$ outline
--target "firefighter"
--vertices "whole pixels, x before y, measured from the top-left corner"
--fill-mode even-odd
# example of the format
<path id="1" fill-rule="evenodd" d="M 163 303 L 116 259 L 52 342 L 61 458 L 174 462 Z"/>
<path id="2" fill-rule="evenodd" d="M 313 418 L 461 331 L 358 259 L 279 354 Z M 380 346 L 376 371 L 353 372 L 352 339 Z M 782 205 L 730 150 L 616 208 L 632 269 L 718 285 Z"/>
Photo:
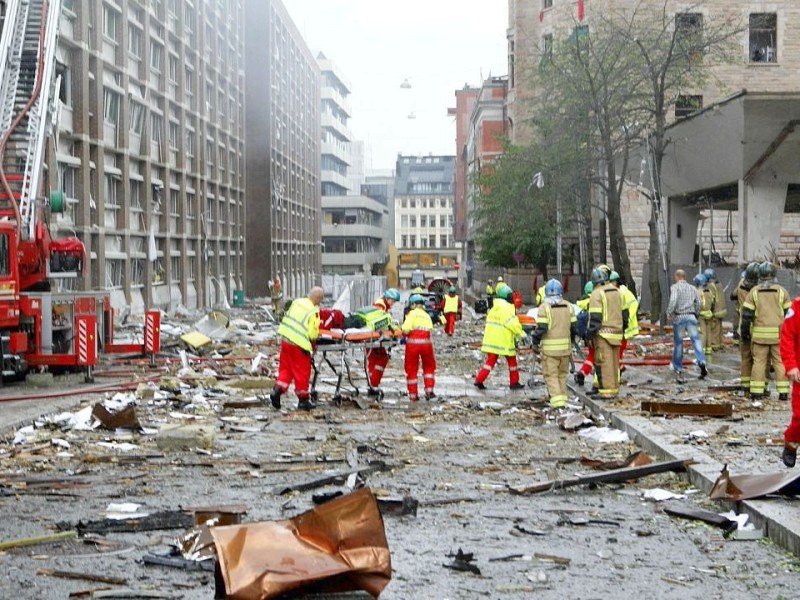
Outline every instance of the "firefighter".
<path id="1" fill-rule="evenodd" d="M 314 406 L 310 399 L 309 389 L 312 355 L 319 333 L 320 318 L 319 307 L 324 297 L 323 288 L 313 287 L 308 297 L 294 300 L 284 316 L 278 330 L 278 334 L 281 338 L 281 345 L 278 376 L 269 398 L 274 409 L 281 409 L 281 395 L 287 391 L 293 380 L 298 400 L 298 409 L 311 410 Z"/>
<path id="2" fill-rule="evenodd" d="M 734 314 L 732 325 L 732 338 L 735 345 L 739 345 L 739 335 L 740 319 L 741 305 L 739 299 L 739 292 L 745 279 L 746 273 L 742 270 L 737 287 L 732 290 L 729 296 L 729 300 L 732 302 Z"/>
<path id="3" fill-rule="evenodd" d="M 537 291 L 534 302 L 537 307 L 541 305 L 544 300 L 546 295 L 546 291 L 545 289 L 546 285 L 542 285 Z"/>
<path id="4" fill-rule="evenodd" d="M 788 400 L 789 384 L 781 358 L 779 347 L 780 331 L 785 314 L 791 306 L 791 299 L 787 291 L 781 286 L 773 282 L 777 269 L 773 263 L 766 261 L 759 265 L 759 284 L 750 290 L 743 305 L 741 332 L 742 341 L 750 343 L 753 363 L 751 376 L 750 391 L 752 398 L 760 398 L 766 395 L 766 379 L 770 360 L 774 369 L 777 392 L 780 400 Z"/>
<path id="5" fill-rule="evenodd" d="M 800 296 L 794 300 L 785 317 L 780 335 L 780 352 L 787 377 L 792 385 L 792 414 L 790 423 L 784 434 L 785 443 L 782 458 L 784 464 L 788 467 L 795 467 L 797 449 L 800 444 L 800 368 L 800 307 Z"/>
<path id="6" fill-rule="evenodd" d="M 523 385 L 519 383 L 519 374 L 516 353 L 516 343 L 522 339 L 525 335 L 516 313 L 514 306 L 509 302 L 512 296 L 512 289 L 506 285 L 498 290 L 494 305 L 487 315 L 481 351 L 486 354 L 486 362 L 475 377 L 474 386 L 482 390 L 486 388 L 484 383 L 500 356 L 505 356 L 509 369 L 510 389 L 514 390 L 523 389 Z"/>
<path id="7" fill-rule="evenodd" d="M 576 304 L 579 310 L 578 317 L 578 337 L 586 338 L 586 330 L 588 325 L 589 315 L 589 307 L 590 297 L 593 290 L 593 283 L 590 281 L 584 285 L 584 295 Z M 585 378 L 589 376 L 593 373 L 594 369 L 595 349 L 593 344 L 585 342 L 585 346 L 587 349 L 587 355 L 582 365 L 575 374 L 575 382 L 580 386 L 584 386 Z"/>
<path id="8" fill-rule="evenodd" d="M 275 277 L 273 281 L 268 282 L 269 291 L 272 304 L 273 315 L 276 321 L 281 320 L 283 316 L 282 299 L 283 299 L 282 288 L 279 277 Z"/>
<path id="9" fill-rule="evenodd" d="M 426 400 L 430 400 L 436 397 L 434 390 L 436 364 L 431 336 L 433 328 L 433 322 L 424 307 L 424 298 L 418 294 L 413 294 L 409 300 L 411 308 L 407 314 L 401 328 L 405 338 L 405 368 L 408 394 L 410 402 L 417 402 L 419 397 L 418 386 L 418 373 L 420 361 L 422 365 L 424 387 Z"/>
<path id="10" fill-rule="evenodd" d="M 461 320 L 462 316 L 462 302 L 456 294 L 456 288 L 451 286 L 448 291 L 448 295 L 444 297 L 441 303 L 441 308 L 445 321 L 445 333 L 449 336 L 453 336 L 455 325 L 456 320 Z"/>
<path id="11" fill-rule="evenodd" d="M 595 346 L 595 357 L 598 376 L 598 391 L 601 399 L 612 399 L 619 394 L 619 347 L 623 339 L 623 334 L 628 324 L 628 310 L 623 307 L 620 291 L 609 281 L 610 269 L 603 264 L 593 269 L 592 280 L 594 287 L 590 297 L 589 312 L 589 322 L 587 330 L 587 337 Z"/>
<path id="12" fill-rule="evenodd" d="M 714 350 L 719 350 L 723 348 L 722 337 L 722 321 L 727 315 L 727 309 L 725 300 L 723 287 L 717 277 L 716 269 L 711 268 L 706 268 L 703 274 L 707 277 L 709 288 L 713 291 L 714 297 L 714 304 L 711 334 L 711 347 Z"/>
<path id="13" fill-rule="evenodd" d="M 639 335 L 638 312 L 639 303 L 637 298 L 633 292 L 623 283 L 618 272 L 612 271 L 608 279 L 616 285 L 620 292 L 622 300 L 623 308 L 628 310 L 628 325 L 624 332 L 619 354 L 620 368 L 620 372 L 625 372 L 625 367 L 623 360 L 624 353 L 627 349 L 629 340 Z"/>
<path id="14" fill-rule="evenodd" d="M 700 341 L 703 347 L 706 357 L 713 352 L 712 343 L 712 336 L 714 332 L 714 312 L 716 296 L 714 290 L 710 284 L 705 274 L 698 274 L 693 278 L 693 282 L 697 289 L 698 295 L 700 299 L 699 328 L 700 332 Z"/>
<path id="15" fill-rule="evenodd" d="M 379 387 L 386 367 L 389 361 L 390 355 L 389 349 L 381 346 L 375 348 L 371 348 L 366 351 L 367 367 L 369 382 L 368 395 L 377 397 L 379 401 L 383 397 L 383 393 Z M 382 297 L 377 299 L 373 305 L 388 315 L 389 315 L 392 307 L 396 302 L 400 301 L 401 296 L 399 291 L 394 288 L 389 288 L 383 293 Z"/>
<path id="16" fill-rule="evenodd" d="M 545 285 L 545 298 L 538 311 L 537 325 L 532 335 L 534 351 L 538 352 L 541 343 L 541 361 L 543 373 L 549 396 L 550 406 L 554 408 L 564 408 L 568 401 L 567 379 L 572 340 L 575 336 L 577 319 L 570 303 L 563 300 L 563 288 L 559 280 L 551 279 Z"/>
<path id="17" fill-rule="evenodd" d="M 737 328 L 737 333 L 740 339 L 739 345 L 740 353 L 740 383 L 745 394 L 745 398 L 750 396 L 750 388 L 752 368 L 753 364 L 751 343 L 741 340 L 741 316 Z M 751 261 L 745 269 L 742 280 L 736 290 L 737 296 L 737 304 L 742 308 L 750 291 L 758 282 L 758 269 L 759 263 Z"/>
<path id="18" fill-rule="evenodd" d="M 492 308 L 494 299 L 496 292 L 494 285 L 494 280 L 490 278 L 487 282 L 486 289 L 486 294 L 487 310 Z"/>

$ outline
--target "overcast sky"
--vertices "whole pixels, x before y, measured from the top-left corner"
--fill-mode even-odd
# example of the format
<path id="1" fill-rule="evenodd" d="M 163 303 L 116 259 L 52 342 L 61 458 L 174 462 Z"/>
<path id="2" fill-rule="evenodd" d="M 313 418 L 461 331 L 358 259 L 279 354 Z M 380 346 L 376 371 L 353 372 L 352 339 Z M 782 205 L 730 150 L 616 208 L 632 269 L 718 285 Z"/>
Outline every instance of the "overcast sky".
<path id="1" fill-rule="evenodd" d="M 507 0 L 405 0 L 399 3 L 380 0 L 282 0 L 315 56 L 320 51 L 337 64 L 352 88 L 349 100 L 353 115 L 349 124 L 355 138 L 365 140 L 367 146 L 366 169 L 393 169 L 397 154 L 456 154 L 454 118 L 446 116 L 448 107 L 455 106 L 454 91 L 468 84 L 478 86 L 482 77 L 507 74 L 506 40 Z M 412 89 L 401 89 L 400 84 L 407 77 L 412 85 Z"/>

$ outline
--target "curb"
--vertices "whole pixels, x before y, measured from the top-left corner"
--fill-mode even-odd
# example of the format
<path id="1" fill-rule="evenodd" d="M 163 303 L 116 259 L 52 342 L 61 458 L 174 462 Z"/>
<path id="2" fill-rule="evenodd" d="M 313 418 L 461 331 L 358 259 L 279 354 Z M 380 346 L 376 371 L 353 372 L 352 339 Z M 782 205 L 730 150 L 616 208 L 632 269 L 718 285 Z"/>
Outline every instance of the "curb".
<path id="1" fill-rule="evenodd" d="M 602 415 L 610 425 L 628 433 L 629 437 L 648 453 L 662 456 L 667 460 L 692 460 L 696 462 L 687 469 L 687 474 L 692 485 L 706 493 L 710 492 L 724 465 L 713 459 L 695 446 L 674 442 L 675 435 L 667 432 L 647 418 L 627 415 L 622 416 L 605 407 L 602 402 L 590 398 L 570 384 L 569 387 L 595 415 Z M 765 535 L 778 545 L 800 557 L 800 520 L 795 506 L 788 500 L 779 498 L 768 500 L 756 500 L 728 501 L 728 505 L 739 513 L 746 513 L 757 528 L 763 529 Z M 735 464 L 731 471 L 736 473 Z M 776 462 L 780 464 L 776 453 Z"/>
<path id="2" fill-rule="evenodd" d="M 56 411 L 63 411 L 76 407 L 81 403 L 81 399 L 74 396 L 53 399 L 37 400 L 33 399 L 10 402 L 2 402 L 2 396 L 0 396 L 0 435 L 14 432 L 15 430 Z"/>

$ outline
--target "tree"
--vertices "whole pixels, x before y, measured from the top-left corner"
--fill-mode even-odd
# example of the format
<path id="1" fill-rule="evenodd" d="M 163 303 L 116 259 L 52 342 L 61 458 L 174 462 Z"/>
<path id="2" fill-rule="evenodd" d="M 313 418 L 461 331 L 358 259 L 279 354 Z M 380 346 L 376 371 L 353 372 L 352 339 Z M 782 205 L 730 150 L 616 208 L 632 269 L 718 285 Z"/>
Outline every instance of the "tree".
<path id="1" fill-rule="evenodd" d="M 606 200 L 604 208 L 608 223 L 609 244 L 614 267 L 635 291 L 624 233 L 621 200 L 627 184 L 631 157 L 640 154 L 643 147 L 652 148 L 653 189 L 658 190 L 662 162 L 668 143 L 666 132 L 670 113 L 679 98 L 684 98 L 687 90 L 702 88 L 709 76 L 709 67 L 731 59 L 731 41 L 741 29 L 735 21 L 725 19 L 709 24 L 703 22 L 703 16 L 690 8 L 679 7 L 673 0 L 662 0 L 659 19 L 653 19 L 652 0 L 640 0 L 631 11 L 612 4 L 592 17 L 591 28 L 574 23 L 570 37 L 547 45 L 538 71 L 539 95 L 537 101 L 539 111 L 570 127 L 584 126 L 587 152 L 591 163 L 586 169 L 590 182 L 600 187 Z M 651 193 L 650 246 L 650 273 L 660 273 L 658 231 L 655 216 L 661 201 L 660 193 Z M 661 306 L 661 283 L 658 277 L 650 277 L 654 308 Z"/>

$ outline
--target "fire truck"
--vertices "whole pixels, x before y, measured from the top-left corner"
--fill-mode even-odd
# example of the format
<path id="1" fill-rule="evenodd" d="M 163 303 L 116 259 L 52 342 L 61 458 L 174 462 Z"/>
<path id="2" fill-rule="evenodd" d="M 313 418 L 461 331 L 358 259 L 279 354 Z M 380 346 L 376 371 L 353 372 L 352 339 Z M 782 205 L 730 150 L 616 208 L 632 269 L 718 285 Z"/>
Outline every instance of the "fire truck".
<path id="1" fill-rule="evenodd" d="M 113 338 L 113 313 L 108 292 L 78 290 L 86 275 L 87 255 L 84 243 L 76 237 L 52 239 L 47 219 L 63 209 L 63 196 L 57 191 L 47 189 L 44 167 L 45 147 L 55 131 L 60 80 L 56 75 L 55 61 L 61 0 L 7 0 L 0 41 L 0 367 L 4 379 L 23 379 L 30 368 L 72 368 L 84 370 L 89 382 L 101 351 L 149 354 L 153 356 L 159 349 L 160 312 L 148 311 L 145 315 L 145 329 L 141 344 L 115 344 Z"/>

